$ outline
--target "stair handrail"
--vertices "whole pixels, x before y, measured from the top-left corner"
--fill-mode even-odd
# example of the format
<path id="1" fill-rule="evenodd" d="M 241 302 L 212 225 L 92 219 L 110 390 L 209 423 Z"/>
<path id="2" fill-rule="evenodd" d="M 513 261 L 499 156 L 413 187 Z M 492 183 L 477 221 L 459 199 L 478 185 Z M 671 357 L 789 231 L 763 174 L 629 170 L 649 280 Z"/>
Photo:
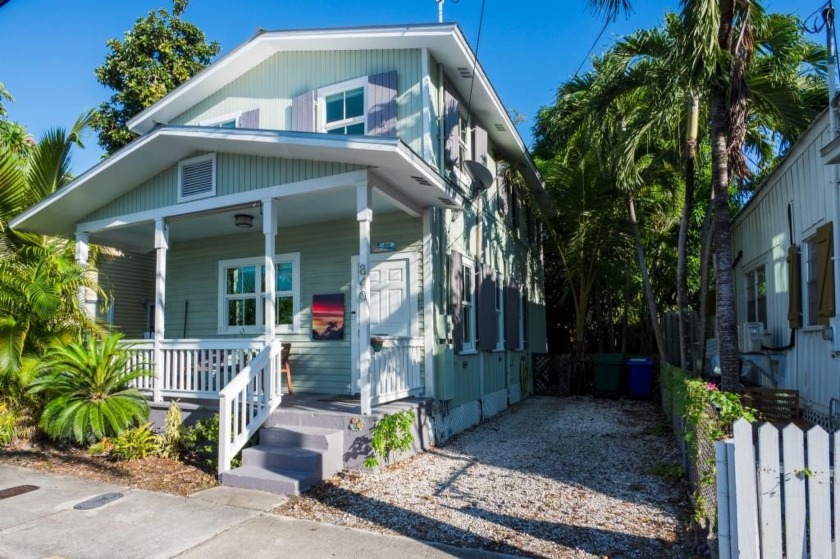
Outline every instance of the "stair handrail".
<path id="1" fill-rule="evenodd" d="M 281 398 L 281 386 L 278 376 L 281 369 L 279 361 L 281 357 L 281 340 L 275 339 L 267 345 L 227 384 L 219 392 L 219 429 L 218 474 L 231 470 L 231 461 L 280 404 Z"/>

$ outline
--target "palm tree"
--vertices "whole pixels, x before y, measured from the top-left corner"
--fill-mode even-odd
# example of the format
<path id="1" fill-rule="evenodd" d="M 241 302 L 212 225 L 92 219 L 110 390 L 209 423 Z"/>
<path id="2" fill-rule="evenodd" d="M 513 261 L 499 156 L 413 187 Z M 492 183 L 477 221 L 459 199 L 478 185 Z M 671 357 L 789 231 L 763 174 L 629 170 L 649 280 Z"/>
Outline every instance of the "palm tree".
<path id="1" fill-rule="evenodd" d="M 709 105 L 713 192 L 718 345 L 720 353 L 723 389 L 737 389 L 739 375 L 734 280 L 732 269 L 732 237 L 730 228 L 729 189 L 733 177 L 743 181 L 751 174 L 744 157 L 747 140 L 755 141 L 759 153 L 765 153 L 774 138 L 763 132 L 768 124 L 790 142 L 815 115 L 820 104 L 818 92 L 822 90 L 819 74 L 802 72 L 803 63 L 816 67 L 820 49 L 803 40 L 796 20 L 788 16 L 766 15 L 758 1 L 737 2 L 733 0 L 683 0 L 681 18 L 685 31 L 684 68 L 706 88 Z M 590 5 L 612 19 L 631 6 L 627 0 L 589 0 Z M 770 118 L 762 121 L 757 118 L 760 111 Z M 752 87 L 761 86 L 766 93 L 762 95 Z"/>
<path id="2" fill-rule="evenodd" d="M 111 334 L 100 340 L 93 336 L 88 336 L 85 342 L 54 342 L 35 367 L 36 377 L 31 386 L 31 392 L 47 394 L 47 402 L 41 415 L 40 426 L 51 438 L 63 440 L 71 440 L 79 444 L 94 442 L 106 436 L 118 435 L 127 429 L 143 422 L 148 418 L 149 408 L 145 397 L 139 390 L 130 386 L 131 381 L 151 374 L 148 370 L 132 366 L 129 353 L 119 346 L 123 334 Z"/>

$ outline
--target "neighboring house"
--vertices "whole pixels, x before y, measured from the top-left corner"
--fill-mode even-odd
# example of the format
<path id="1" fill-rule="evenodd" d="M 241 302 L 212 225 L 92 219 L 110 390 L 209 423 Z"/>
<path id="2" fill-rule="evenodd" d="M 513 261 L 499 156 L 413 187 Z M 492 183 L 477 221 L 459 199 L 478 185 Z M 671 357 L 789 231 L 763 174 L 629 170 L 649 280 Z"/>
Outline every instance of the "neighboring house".
<path id="1" fill-rule="evenodd" d="M 294 391 L 359 397 L 365 415 L 380 404 L 410 396 L 433 398 L 432 429 L 440 441 L 496 413 L 529 391 L 530 352 L 546 352 L 542 257 L 539 227 L 527 202 L 548 205 L 542 181 L 503 105 L 458 27 L 451 24 L 261 32 L 128 122 L 139 138 L 11 222 L 14 228 L 76 239 L 78 260 L 86 263 L 88 242 L 121 249 L 135 272 L 112 262 L 100 271 L 113 295 L 113 325 L 141 340 L 138 351 L 154 363 L 156 379 L 146 384 L 157 400 L 168 397 L 216 398 L 223 390 L 222 429 L 231 424 L 233 445 L 239 447 L 277 405 L 278 341 L 290 343 Z M 383 338 L 381 351 L 373 353 L 370 338 Z"/>
<path id="2" fill-rule="evenodd" d="M 765 386 L 798 390 L 806 418 L 825 427 L 832 428 L 832 416 L 838 416 L 840 397 L 840 334 L 837 330 L 835 299 L 836 290 L 833 258 L 836 240 L 834 230 L 838 216 L 837 194 L 840 157 L 840 142 L 832 140 L 829 128 L 829 112 L 825 110 L 791 148 L 779 165 L 762 183 L 749 203 L 735 218 L 733 227 L 739 334 L 743 361 L 751 366 L 750 379 Z"/>

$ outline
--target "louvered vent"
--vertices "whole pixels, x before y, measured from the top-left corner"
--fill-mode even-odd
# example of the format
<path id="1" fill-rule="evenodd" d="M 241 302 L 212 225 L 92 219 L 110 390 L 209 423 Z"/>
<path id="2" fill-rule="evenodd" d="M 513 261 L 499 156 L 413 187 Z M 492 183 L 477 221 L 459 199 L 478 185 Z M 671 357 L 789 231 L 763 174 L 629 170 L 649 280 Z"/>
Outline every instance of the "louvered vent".
<path id="1" fill-rule="evenodd" d="M 180 184 L 179 199 L 189 199 L 213 195 L 215 190 L 214 177 L 214 173 L 215 157 L 202 157 L 182 163 L 180 167 Z"/>
<path id="2" fill-rule="evenodd" d="M 506 131 L 506 127 L 504 125 L 496 123 L 494 125 L 497 131 L 501 132 L 505 132 Z"/>

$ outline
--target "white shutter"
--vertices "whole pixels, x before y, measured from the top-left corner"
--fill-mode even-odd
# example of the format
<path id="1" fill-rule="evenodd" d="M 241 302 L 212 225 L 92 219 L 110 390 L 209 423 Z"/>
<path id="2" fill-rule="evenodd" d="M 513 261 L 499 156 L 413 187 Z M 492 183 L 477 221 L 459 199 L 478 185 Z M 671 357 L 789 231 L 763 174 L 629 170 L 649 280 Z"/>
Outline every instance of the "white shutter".
<path id="1" fill-rule="evenodd" d="M 179 179 L 178 202 L 207 197 L 215 195 L 215 165 L 216 159 L 215 154 L 210 154 L 183 161 L 179 163 Z"/>

